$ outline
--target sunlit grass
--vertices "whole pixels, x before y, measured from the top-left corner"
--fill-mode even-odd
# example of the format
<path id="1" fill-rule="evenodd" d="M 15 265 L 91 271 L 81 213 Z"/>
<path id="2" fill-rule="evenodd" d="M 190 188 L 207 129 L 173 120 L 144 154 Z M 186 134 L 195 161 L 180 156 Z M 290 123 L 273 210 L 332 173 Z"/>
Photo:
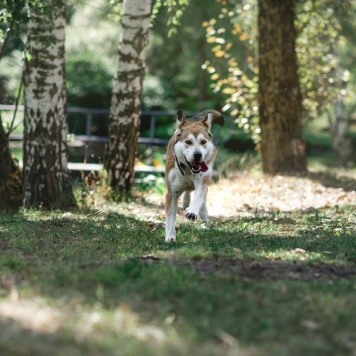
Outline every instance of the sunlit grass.
<path id="1" fill-rule="evenodd" d="M 66 212 L 22 210 L 18 213 L 0 215 L 0 348 L 6 354 L 52 354 L 54 349 L 59 354 L 110 355 L 114 354 L 131 355 L 139 354 L 152 355 L 221 355 L 352 354 L 355 349 L 356 320 L 350 311 L 355 309 L 356 263 L 356 217 L 354 205 L 327 205 L 327 197 L 322 196 L 324 209 L 307 207 L 303 210 L 290 209 L 292 203 L 287 199 L 288 211 L 258 204 L 245 199 L 252 206 L 247 215 L 211 219 L 209 223 L 190 223 L 179 217 L 176 244 L 164 243 L 164 207 L 162 203 L 163 181 L 150 181 L 145 186 L 135 185 L 135 199 L 130 203 L 118 204 L 104 199 L 107 187 L 100 181 L 94 190 L 78 180 L 74 185 L 80 209 Z M 356 178 L 352 169 L 340 172 L 327 154 L 324 159 L 309 157 L 310 177 L 299 180 L 315 179 L 329 187 L 345 186 L 350 193 Z M 280 181 L 276 178 L 276 189 L 270 181 L 264 187 L 260 172 L 250 175 L 255 182 L 235 189 L 257 190 L 257 203 L 267 189 L 268 198 L 277 199 L 282 190 L 293 193 L 294 180 Z M 328 170 L 332 166 L 332 174 L 317 175 L 313 172 Z M 153 186 L 159 198 L 155 202 L 152 197 Z M 252 166 L 257 162 L 253 159 L 242 164 Z M 241 196 L 237 192 L 232 199 Z"/>
<path id="2" fill-rule="evenodd" d="M 134 206 L 127 204 L 117 208 L 117 212 L 88 210 L 67 212 L 56 211 L 46 212 L 24 210 L 15 215 L 0 215 L 0 287 L 0 325 L 8 325 L 0 340 L 1 349 L 16 354 L 25 349 L 35 354 L 56 349 L 59 353 L 100 354 L 115 354 L 119 347 L 121 354 L 148 354 L 157 355 L 194 353 L 208 355 L 216 355 L 227 352 L 246 354 L 305 354 L 321 353 L 346 354 L 351 352 L 356 328 L 355 319 L 346 311 L 355 309 L 355 277 L 351 275 L 343 278 L 333 274 L 317 277 L 324 268 L 353 268 L 356 257 L 355 213 L 353 207 L 285 213 L 272 212 L 245 218 L 214 219 L 207 224 L 193 224 L 180 220 L 177 243 L 168 245 L 164 241 L 163 216 L 136 215 Z M 269 277 L 254 273 L 268 267 L 273 274 Z M 309 265 L 311 273 L 304 280 L 302 269 Z"/>

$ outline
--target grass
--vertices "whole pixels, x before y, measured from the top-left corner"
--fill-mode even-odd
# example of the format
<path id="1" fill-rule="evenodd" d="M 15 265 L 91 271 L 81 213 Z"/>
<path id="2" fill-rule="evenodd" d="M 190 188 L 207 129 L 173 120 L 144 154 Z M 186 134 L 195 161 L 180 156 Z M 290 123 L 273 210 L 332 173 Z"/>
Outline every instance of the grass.
<path id="1" fill-rule="evenodd" d="M 351 312 L 355 310 L 356 268 L 355 212 L 351 206 L 322 210 L 267 213 L 246 218 L 216 219 L 206 225 L 181 222 L 178 234 L 178 243 L 164 244 L 163 217 L 157 216 L 144 218 L 130 209 L 130 205 L 124 205 L 119 210 L 104 212 L 87 210 L 67 212 L 56 211 L 52 212 L 24 211 L 14 214 L 0 214 L 0 325 L 2 329 L 0 345 L 3 354 L 19 354 L 122 355 L 143 354 L 147 355 L 186 354 L 210 355 L 225 354 L 258 355 L 314 354 L 335 355 L 352 354 L 356 348 L 356 320 Z"/>
<path id="2" fill-rule="evenodd" d="M 324 209 L 310 209 L 288 212 L 259 210 L 247 217 L 213 219 L 207 224 L 180 221 L 177 243 L 165 244 L 163 208 L 144 201 L 128 204 L 115 205 L 100 200 L 89 187 L 82 186 L 85 196 L 78 189 L 77 196 L 81 209 L 68 212 L 57 211 L 47 212 L 23 210 L 15 214 L 0 214 L 0 349 L 2 355 L 191 355 L 354 355 L 356 351 L 356 320 L 353 312 L 356 308 L 356 222 L 355 205 L 332 206 Z M 354 173 L 349 176 L 328 173 L 331 167 L 337 166 L 328 149 L 323 158 L 309 155 L 310 179 L 322 183 L 323 187 L 331 187 L 349 192 L 355 189 Z M 248 168 L 256 163 L 248 154 L 228 160 L 229 154 L 220 149 L 220 170 Z M 162 182 L 151 178 L 140 185 L 161 192 Z M 330 144 L 327 134 L 318 135 L 318 146 L 327 148 Z M 306 131 L 306 142 L 316 142 L 316 136 Z M 91 210 L 86 205 L 90 199 L 91 206 L 99 206 L 103 210 Z"/>

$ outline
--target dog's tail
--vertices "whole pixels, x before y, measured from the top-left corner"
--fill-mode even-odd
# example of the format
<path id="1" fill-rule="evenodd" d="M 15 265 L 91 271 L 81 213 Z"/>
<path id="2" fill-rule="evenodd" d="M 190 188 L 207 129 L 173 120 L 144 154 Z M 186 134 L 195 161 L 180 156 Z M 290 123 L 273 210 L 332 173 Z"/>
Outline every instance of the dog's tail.
<path id="1" fill-rule="evenodd" d="M 214 110 L 205 110 L 200 113 L 192 117 L 187 119 L 189 121 L 194 121 L 194 122 L 203 120 L 203 119 L 207 118 L 208 114 L 211 113 L 212 115 L 212 125 L 218 125 L 222 126 L 225 124 L 225 120 L 223 114 L 218 111 Z"/>

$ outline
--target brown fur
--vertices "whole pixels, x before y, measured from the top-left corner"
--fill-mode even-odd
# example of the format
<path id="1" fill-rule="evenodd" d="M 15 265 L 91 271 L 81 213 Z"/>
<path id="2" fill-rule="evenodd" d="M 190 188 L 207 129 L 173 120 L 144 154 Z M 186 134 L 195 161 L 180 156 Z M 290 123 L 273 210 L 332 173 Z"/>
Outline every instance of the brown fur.
<path id="1" fill-rule="evenodd" d="M 183 208 L 187 208 L 186 217 L 191 220 L 196 220 L 199 216 L 203 221 L 207 221 L 206 197 L 208 189 L 208 185 L 211 179 L 212 169 L 217 153 L 217 150 L 212 142 L 212 136 L 210 132 L 210 126 L 216 119 L 221 126 L 224 120 L 223 116 L 219 112 L 207 110 L 195 116 L 193 121 L 187 121 L 180 110 L 177 113 L 177 129 L 167 146 L 166 177 L 167 192 L 166 197 L 166 242 L 175 241 L 175 218 L 177 211 L 177 204 L 178 198 L 184 191 L 183 204 Z M 190 192 L 195 190 L 194 199 L 190 201 Z M 200 156 L 198 159 L 196 155 Z"/>

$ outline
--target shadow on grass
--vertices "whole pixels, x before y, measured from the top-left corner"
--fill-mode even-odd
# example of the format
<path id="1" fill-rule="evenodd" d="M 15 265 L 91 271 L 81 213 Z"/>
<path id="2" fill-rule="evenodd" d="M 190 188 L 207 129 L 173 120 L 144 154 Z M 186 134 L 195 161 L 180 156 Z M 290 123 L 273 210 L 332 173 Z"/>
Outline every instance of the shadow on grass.
<path id="1" fill-rule="evenodd" d="M 124 326 L 118 324 L 118 305 L 121 313 L 126 310 L 123 319 L 139 331 L 120 339 L 126 346 L 126 354 L 147 349 L 149 354 L 163 355 L 172 350 L 179 354 L 208 347 L 206 354 L 217 354 L 239 345 L 243 348 L 267 348 L 272 354 L 275 349 L 284 348 L 294 353 L 331 352 L 337 353 L 350 352 L 343 340 L 356 327 L 354 319 L 346 316 L 344 311 L 355 309 L 353 276 L 356 270 L 350 258 L 356 257 L 355 231 L 344 216 L 308 214 L 268 215 L 264 217 L 214 220 L 208 225 L 181 222 L 176 244 L 165 244 L 163 223 L 145 221 L 115 213 L 105 214 L 94 212 L 87 214 L 54 212 L 45 214 L 33 213 L 0 216 L 1 251 L 0 264 L 2 289 L 11 293 L 11 282 L 26 299 L 41 296 L 59 308 L 67 309 L 68 325 L 49 336 L 40 332 L 29 334 L 20 309 L 12 338 L 18 342 L 2 341 L 9 350 L 19 350 L 19 340 L 28 340 L 24 344 L 39 354 L 46 354 L 48 347 L 71 352 L 94 354 L 98 351 L 114 355 Z M 82 341 L 73 336 L 73 329 L 80 334 L 76 323 L 78 310 L 84 314 L 99 315 L 103 321 L 90 329 Z M 155 327 L 154 335 L 165 335 L 161 344 L 153 341 L 147 327 Z M 327 331 L 330 324 L 335 325 L 333 336 Z M 8 320 L 0 318 L 0 325 Z M 37 345 L 43 339 L 43 348 Z M 85 324 L 90 322 L 82 316 Z M 340 261 L 344 266 L 336 267 Z"/>
<path id="2" fill-rule="evenodd" d="M 39 212 L 32 216 L 18 214 L 0 216 L 0 249 L 8 255 L 19 250 L 25 256 L 39 257 L 52 256 L 58 262 L 67 261 L 76 265 L 114 261 L 157 253 L 161 259 L 183 258 L 187 259 L 198 258 L 201 251 L 202 257 L 214 258 L 218 256 L 232 258 L 279 258 L 284 256 L 273 256 L 273 253 L 285 254 L 300 249 L 295 256 L 298 260 L 301 254 L 309 254 L 307 261 L 336 262 L 344 257 L 344 262 L 356 256 L 355 226 L 345 216 L 338 215 L 333 210 L 329 213 L 314 211 L 312 212 L 282 213 L 266 213 L 262 216 L 227 219 L 214 219 L 208 224 L 181 222 L 178 226 L 177 242 L 170 244 L 164 243 L 164 222 L 151 222 L 115 213 L 104 214 L 99 212 L 81 213 L 49 213 L 45 216 Z"/>
<path id="3" fill-rule="evenodd" d="M 85 343 L 79 343 L 70 338 L 66 339 L 54 332 L 33 329 L 25 320 L 25 316 L 16 315 L 16 307 L 13 307 L 13 315 L 9 318 L 4 318 L 0 316 L 0 325 L 2 332 L 0 338 L 0 347 L 3 355 L 39 355 L 41 356 L 68 352 L 68 354 L 72 354 L 75 349 L 77 354 L 95 355 L 100 349 L 94 344 L 89 341 Z M 32 318 L 36 318 L 36 314 L 29 315 L 27 316 Z M 24 313 L 29 314 L 29 311 L 25 311 L 21 309 Z M 50 321 L 48 321 L 48 326 L 50 326 Z"/>
<path id="4" fill-rule="evenodd" d="M 327 172 L 308 172 L 308 177 L 313 180 L 319 181 L 324 187 L 337 188 L 341 188 L 345 191 L 356 191 L 356 179 L 350 178 L 352 177 L 338 176 L 337 175 Z"/>

